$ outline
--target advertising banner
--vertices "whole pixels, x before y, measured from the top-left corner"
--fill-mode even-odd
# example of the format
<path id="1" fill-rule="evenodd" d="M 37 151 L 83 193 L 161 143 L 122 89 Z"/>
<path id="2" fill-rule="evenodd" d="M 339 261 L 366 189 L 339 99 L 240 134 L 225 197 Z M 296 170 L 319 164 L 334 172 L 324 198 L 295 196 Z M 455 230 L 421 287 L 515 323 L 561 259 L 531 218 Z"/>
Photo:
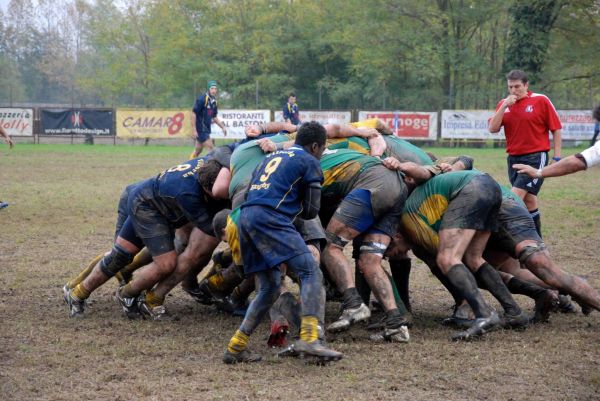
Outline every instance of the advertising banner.
<path id="1" fill-rule="evenodd" d="M 497 134 L 490 134 L 488 130 L 488 120 L 493 116 L 494 112 L 490 110 L 442 110 L 441 138 L 464 139 L 493 139 L 500 140 L 505 138 L 503 129 Z M 562 131 L 562 140 L 588 140 L 592 137 L 594 129 L 594 121 L 591 110 L 556 110 L 563 126 Z"/>
<path id="2" fill-rule="evenodd" d="M 117 109 L 116 114 L 116 124 L 117 136 L 121 138 L 180 138 L 192 136 L 192 131 L 190 119 L 191 111 L 186 110 L 153 109 L 149 110 Z"/>
<path id="3" fill-rule="evenodd" d="M 591 110 L 556 110 L 563 125 L 562 132 L 562 140 L 590 140 L 593 136 L 595 122 Z"/>
<path id="4" fill-rule="evenodd" d="M 502 140 L 505 138 L 503 129 L 497 134 L 491 134 L 488 130 L 488 121 L 493 115 L 495 111 L 489 110 L 443 110 L 441 120 L 441 137 L 445 139 L 489 139 Z"/>
<path id="5" fill-rule="evenodd" d="M 300 110 L 299 117 L 302 122 L 316 121 L 322 124 L 347 124 L 351 122 L 351 111 L 334 111 L 320 110 L 316 111 L 308 110 Z M 280 110 L 274 112 L 274 120 L 278 122 L 283 122 L 283 112 Z"/>
<path id="6" fill-rule="evenodd" d="M 41 109 L 41 135 L 114 135 L 113 126 L 113 111 L 104 109 L 73 109 Z"/>
<path id="7" fill-rule="evenodd" d="M 11 108 L 0 108 L 0 125 L 9 135 L 24 136 L 33 136 L 33 109 Z"/>
<path id="8" fill-rule="evenodd" d="M 270 117 L 271 113 L 270 110 L 256 110 L 224 109 L 218 111 L 218 118 L 223 122 L 227 129 L 227 138 L 245 138 L 245 127 L 247 126 L 269 122 L 272 121 Z M 211 138 L 224 138 L 221 128 L 213 123 L 211 126 Z"/>
<path id="9" fill-rule="evenodd" d="M 384 121 L 396 135 L 405 139 L 420 140 L 437 140 L 437 112 L 389 111 L 359 111 L 359 120 L 378 118 Z"/>

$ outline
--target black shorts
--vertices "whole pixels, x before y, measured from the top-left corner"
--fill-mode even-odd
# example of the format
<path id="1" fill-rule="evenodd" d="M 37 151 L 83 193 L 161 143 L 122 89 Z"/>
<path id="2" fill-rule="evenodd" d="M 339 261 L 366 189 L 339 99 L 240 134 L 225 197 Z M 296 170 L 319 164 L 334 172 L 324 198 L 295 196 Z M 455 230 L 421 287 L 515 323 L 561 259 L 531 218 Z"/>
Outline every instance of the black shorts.
<path id="1" fill-rule="evenodd" d="M 499 229 L 497 233 L 491 235 L 487 248 L 505 252 L 517 259 L 516 250 L 516 245 L 526 240 L 532 240 L 540 243 L 543 241 L 537 232 L 534 222 L 526 208 L 522 204 L 515 200 L 510 198 L 503 198 L 498 214 Z"/>
<path id="2" fill-rule="evenodd" d="M 296 229 L 301 236 L 305 243 L 309 244 L 310 242 L 314 245 L 318 244 L 321 250 L 326 244 L 326 237 L 325 232 L 321 224 L 319 217 L 317 217 L 309 220 L 298 218 L 294 219 L 294 225 Z"/>
<path id="3" fill-rule="evenodd" d="M 548 163 L 548 152 L 537 152 L 529 154 L 515 156 L 509 155 L 507 158 L 509 180 L 512 186 L 513 187 L 522 189 L 534 195 L 538 195 L 544 180 L 541 178 L 531 178 L 525 174 L 518 174 L 512 167 L 513 164 L 523 164 L 531 166 L 537 169 L 545 167 Z"/>
<path id="4" fill-rule="evenodd" d="M 128 201 L 128 213 L 138 238 L 139 236 L 154 257 L 175 250 L 173 242 L 175 229 L 179 228 L 187 223 L 187 219 L 183 217 L 179 220 L 174 222 L 169 221 L 157 208 L 152 201 L 154 196 L 152 188 L 148 186 L 138 186 L 130 193 Z"/>
<path id="5" fill-rule="evenodd" d="M 451 200 L 442 218 L 440 230 L 455 228 L 471 229 L 481 231 L 486 231 L 495 232 L 498 228 L 497 218 L 502 199 L 500 186 L 488 174 L 483 174 L 475 177 L 466 185 L 462 188 L 456 197 Z"/>

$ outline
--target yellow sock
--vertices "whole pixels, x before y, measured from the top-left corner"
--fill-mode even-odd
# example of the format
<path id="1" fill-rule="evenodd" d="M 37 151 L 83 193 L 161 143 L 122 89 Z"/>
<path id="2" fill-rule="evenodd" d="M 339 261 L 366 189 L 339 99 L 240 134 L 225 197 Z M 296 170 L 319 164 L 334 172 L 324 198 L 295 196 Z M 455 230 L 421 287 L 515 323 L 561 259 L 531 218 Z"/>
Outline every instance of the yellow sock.
<path id="1" fill-rule="evenodd" d="M 208 278 L 208 283 L 210 287 L 218 291 L 222 291 L 223 287 L 224 281 L 223 275 L 220 273 L 216 273 Z"/>
<path id="2" fill-rule="evenodd" d="M 149 250 L 144 247 L 141 251 L 136 254 L 132 262 L 126 266 L 121 270 L 122 274 L 130 275 L 136 270 L 152 262 L 152 257 Z"/>
<path id="3" fill-rule="evenodd" d="M 79 273 L 79 275 L 67 282 L 67 287 L 70 289 L 74 288 L 84 280 L 91 272 L 97 263 L 104 257 L 104 253 L 101 253 L 91 260 L 88 266 L 84 270 Z"/>
<path id="4" fill-rule="evenodd" d="M 164 301 L 164 297 L 159 296 L 157 295 L 152 291 L 147 291 L 145 296 L 145 300 L 147 305 L 152 308 L 163 305 Z"/>
<path id="5" fill-rule="evenodd" d="M 90 294 L 90 291 L 86 289 L 83 285 L 84 284 L 79 283 L 72 291 L 72 295 L 78 299 L 80 300 L 84 300 L 88 298 Z"/>
<path id="6" fill-rule="evenodd" d="M 249 340 L 249 336 L 242 332 L 238 329 L 233 336 L 230 341 L 227 348 L 230 353 L 238 353 L 244 350 L 247 346 L 248 340 Z"/>
<path id="7" fill-rule="evenodd" d="M 300 339 L 307 342 L 315 342 L 318 338 L 318 319 L 313 316 L 302 316 L 300 334 Z"/>

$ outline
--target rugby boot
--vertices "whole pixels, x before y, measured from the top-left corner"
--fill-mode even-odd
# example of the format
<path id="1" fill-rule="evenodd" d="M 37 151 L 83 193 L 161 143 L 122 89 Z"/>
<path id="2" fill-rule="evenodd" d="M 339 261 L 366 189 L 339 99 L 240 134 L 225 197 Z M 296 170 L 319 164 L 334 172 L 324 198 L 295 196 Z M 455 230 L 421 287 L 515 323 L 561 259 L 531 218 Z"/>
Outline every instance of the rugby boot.
<path id="1" fill-rule="evenodd" d="M 366 320 L 370 317 L 371 313 L 368 307 L 362 302 L 357 308 L 352 308 L 343 310 L 342 314 L 339 319 L 328 326 L 326 330 L 333 332 L 339 332 L 347 330 L 353 323 L 361 321 Z"/>
<path id="2" fill-rule="evenodd" d="M 386 318 L 385 318 L 383 330 L 369 337 L 371 341 L 378 342 L 388 341 L 389 342 L 409 342 L 408 322 L 397 307 L 386 312 Z"/>
<path id="3" fill-rule="evenodd" d="M 584 315 L 586 316 L 590 314 L 594 309 L 590 306 L 589 305 L 584 303 L 580 303 L 581 310 Z"/>
<path id="4" fill-rule="evenodd" d="M 212 288 L 211 287 L 209 281 L 208 283 L 208 279 L 204 279 L 200 284 L 199 286 L 199 290 L 203 293 L 205 294 L 209 294 L 216 303 L 223 302 L 226 296 L 226 294 L 224 294 Z"/>
<path id="5" fill-rule="evenodd" d="M 386 317 L 384 313 L 383 315 L 378 316 L 378 318 L 371 321 L 370 322 L 367 326 L 367 330 L 371 331 L 378 330 L 382 330 L 385 326 Z"/>
<path id="6" fill-rule="evenodd" d="M 298 357 L 299 353 L 295 350 L 295 343 L 291 343 L 287 345 L 287 346 L 277 353 L 277 357 L 281 358 L 282 357 Z"/>
<path id="7" fill-rule="evenodd" d="M 471 308 L 467 303 L 462 303 L 464 304 L 454 306 L 454 311 L 451 317 L 442 320 L 442 325 L 447 326 L 458 328 L 469 328 L 474 322 L 475 318 Z"/>
<path id="8" fill-rule="evenodd" d="M 211 295 L 204 292 L 198 287 L 193 289 L 185 288 L 182 286 L 183 291 L 184 291 L 200 304 L 207 305 L 212 305 L 214 302 L 213 298 Z"/>
<path id="9" fill-rule="evenodd" d="M 475 319 L 473 324 L 471 327 L 464 331 L 457 333 L 452 336 L 452 341 L 467 341 L 478 337 L 490 331 L 497 329 L 501 327 L 501 321 L 497 313 L 494 310 L 489 317 L 485 318 L 479 318 Z"/>
<path id="10" fill-rule="evenodd" d="M 559 297 L 556 291 L 552 290 L 547 290 L 535 299 L 535 304 L 534 315 L 532 318 L 532 323 L 545 323 L 549 321 L 549 316 L 550 312 L 557 311 L 559 302 Z"/>
<path id="11" fill-rule="evenodd" d="M 529 315 L 522 311 L 518 315 L 514 315 L 504 314 L 503 318 L 504 326 L 509 329 L 514 329 L 518 330 L 521 329 L 525 329 L 529 324 L 531 319 Z"/>
<path id="12" fill-rule="evenodd" d="M 136 297 L 124 297 L 120 295 L 121 287 L 119 287 L 116 291 L 114 296 L 114 300 L 121 306 L 125 315 L 130 319 L 137 319 L 141 317 L 140 311 L 139 311 Z"/>
<path id="13" fill-rule="evenodd" d="M 573 313 L 577 313 L 577 309 L 571 300 L 571 297 L 567 295 L 559 295 L 559 302 L 558 309 L 560 313 L 569 314 Z"/>
<path id="14" fill-rule="evenodd" d="M 267 343 L 269 347 L 282 347 L 286 346 L 287 342 L 286 338 L 289 333 L 289 324 L 286 319 L 281 318 L 281 319 L 276 320 L 272 323 L 269 337 Z"/>
<path id="15" fill-rule="evenodd" d="M 235 300 L 231 295 L 226 297 L 221 301 L 216 301 L 215 306 L 220 310 L 231 314 L 235 316 L 245 316 L 246 310 L 247 312 L 248 305 L 246 300 L 240 301 Z"/>
<path id="16" fill-rule="evenodd" d="M 294 344 L 294 349 L 298 356 L 302 358 L 308 356 L 315 357 L 321 361 L 326 362 L 333 361 L 337 361 L 343 358 L 343 354 L 334 350 L 330 349 L 326 347 L 318 340 L 309 343 L 303 340 L 296 340 Z"/>
<path id="17" fill-rule="evenodd" d="M 169 313 L 163 305 L 159 305 L 154 307 L 149 306 L 145 300 L 145 294 L 143 294 L 138 297 L 138 309 L 142 317 L 147 320 L 160 321 L 170 321 L 177 320 L 174 316 Z"/>
<path id="18" fill-rule="evenodd" d="M 409 331 L 407 325 L 403 325 L 395 328 L 385 328 L 380 332 L 370 335 L 369 339 L 374 342 L 389 342 L 408 343 L 410 339 Z"/>
<path id="19" fill-rule="evenodd" d="M 67 299 L 70 289 L 66 283 L 62 288 L 63 294 L 63 299 L 65 303 L 68 303 L 68 301 Z"/>
<path id="20" fill-rule="evenodd" d="M 258 354 L 252 353 L 249 350 L 245 349 L 237 353 L 232 353 L 228 350 L 226 350 L 222 361 L 226 364 L 249 363 L 254 362 L 258 362 L 262 360 L 262 356 Z"/>
<path id="21" fill-rule="evenodd" d="M 580 306 L 582 314 L 583 314 L 586 316 L 590 314 L 590 313 L 595 309 L 589 305 L 584 301 L 575 297 L 574 298 L 575 302 Z"/>
<path id="22" fill-rule="evenodd" d="M 67 304 L 69 308 L 69 316 L 72 318 L 80 318 L 84 317 L 85 300 L 81 300 L 76 297 L 72 294 L 73 290 L 67 290 L 67 292 L 64 296 L 64 299 Z M 63 290 L 64 292 L 64 287 Z"/>
<path id="23" fill-rule="evenodd" d="M 3 209 L 9 206 L 10 205 L 6 202 L 0 201 L 0 209 Z"/>
<path id="24" fill-rule="evenodd" d="M 298 357 L 299 353 L 295 349 L 295 342 L 291 342 L 287 346 L 277 353 L 277 357 Z M 320 341 L 321 345 L 326 346 L 327 342 L 325 336 L 325 331 L 320 324 L 317 327 L 318 337 L 318 341 Z"/>

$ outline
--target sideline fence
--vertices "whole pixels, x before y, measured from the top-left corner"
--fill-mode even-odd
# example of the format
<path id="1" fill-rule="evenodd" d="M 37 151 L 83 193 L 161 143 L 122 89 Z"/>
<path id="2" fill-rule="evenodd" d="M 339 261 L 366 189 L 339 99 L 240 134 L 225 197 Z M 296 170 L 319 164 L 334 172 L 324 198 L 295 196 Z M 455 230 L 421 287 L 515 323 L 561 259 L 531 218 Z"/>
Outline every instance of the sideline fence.
<path id="1" fill-rule="evenodd" d="M 29 140 L 35 143 L 62 143 L 141 144 L 155 143 L 168 144 L 189 144 L 192 139 L 191 110 L 179 109 L 146 109 L 82 107 L 78 108 L 36 107 L 0 107 L 0 124 L 12 137 L 19 138 L 24 142 Z M 443 110 L 436 112 L 425 111 L 375 110 L 371 111 L 355 110 L 308 110 L 299 112 L 302 120 L 314 120 L 324 123 L 346 124 L 350 122 L 373 118 L 381 118 L 397 136 L 422 144 L 457 147 L 502 147 L 504 143 L 503 131 L 495 135 L 489 133 L 487 129 L 488 120 L 494 113 L 490 110 Z M 239 109 L 224 109 L 219 111 L 219 116 L 227 128 L 228 136 L 224 137 L 220 128 L 213 124 L 211 137 L 222 139 L 238 139 L 244 137 L 244 128 L 248 125 L 272 121 L 282 121 L 282 111 Z M 563 141 L 567 144 L 590 140 L 593 135 L 594 123 L 591 110 L 557 110 L 563 126 Z"/>

